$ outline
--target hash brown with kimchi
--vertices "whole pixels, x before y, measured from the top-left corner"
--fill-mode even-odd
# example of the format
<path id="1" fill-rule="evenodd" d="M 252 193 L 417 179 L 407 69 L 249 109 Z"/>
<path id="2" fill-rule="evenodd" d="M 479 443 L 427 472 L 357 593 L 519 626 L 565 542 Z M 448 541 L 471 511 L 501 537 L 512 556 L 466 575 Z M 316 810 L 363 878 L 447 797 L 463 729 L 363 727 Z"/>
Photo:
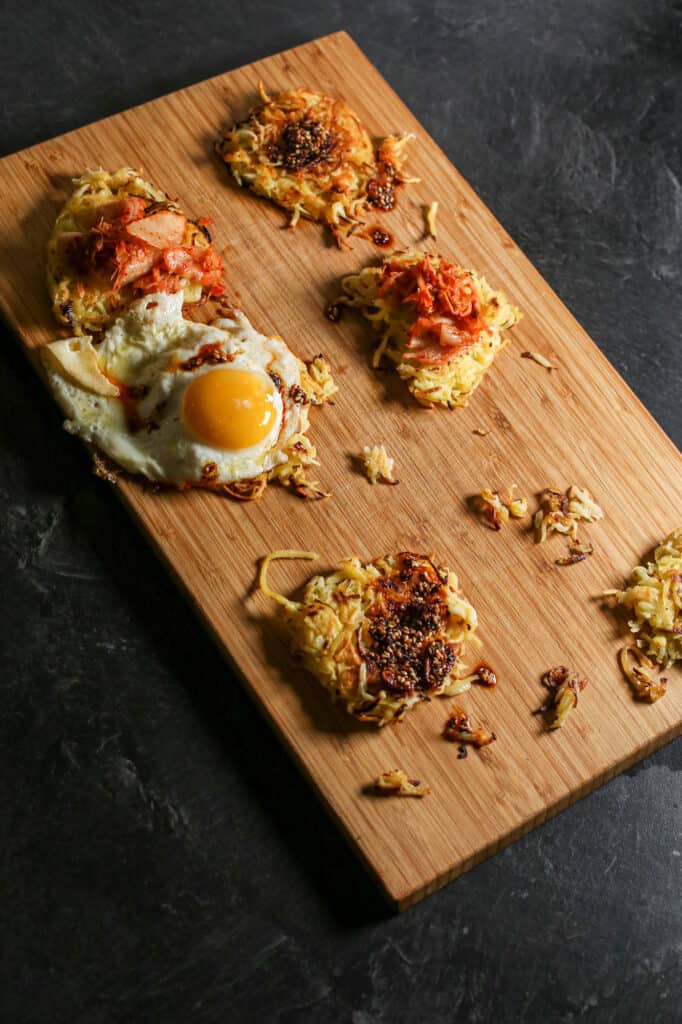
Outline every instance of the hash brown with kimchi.
<path id="1" fill-rule="evenodd" d="M 439 256 L 417 251 L 405 251 L 387 256 L 380 266 L 369 266 L 342 279 L 340 303 L 359 310 L 380 337 L 372 362 L 376 369 L 384 357 L 392 363 L 414 397 L 424 406 L 464 407 L 499 352 L 510 340 L 506 332 L 521 318 L 521 312 L 508 301 L 502 292 L 493 290 L 480 274 L 460 267 Z"/>
<path id="2" fill-rule="evenodd" d="M 289 225 L 294 228 L 301 217 L 327 224 L 338 242 L 371 211 L 387 211 L 395 207 L 397 188 L 411 180 L 403 174 L 404 150 L 410 135 L 388 136 L 375 148 L 369 135 L 356 114 L 344 101 L 303 88 L 287 90 L 270 97 L 260 85 L 262 103 L 226 134 L 217 147 L 237 182 L 289 211 Z"/>
<path id="3" fill-rule="evenodd" d="M 112 173 L 101 169 L 87 172 L 74 181 L 75 189 L 58 216 L 48 243 L 47 256 L 47 281 L 56 319 L 78 333 L 102 331 L 130 301 L 148 294 L 183 292 L 183 301 L 188 304 L 223 293 L 221 258 L 211 243 L 207 218 L 191 221 L 165 193 L 145 180 L 134 169 L 122 168 Z"/>
<path id="4" fill-rule="evenodd" d="M 355 718 L 381 726 L 400 719 L 413 706 L 436 695 L 454 695 L 471 685 L 464 677 L 461 660 L 466 640 L 472 636 L 477 626 L 477 613 L 461 592 L 456 573 L 438 566 L 430 556 L 404 552 L 388 555 L 363 565 L 356 557 L 344 559 L 333 573 L 311 577 L 300 602 L 295 602 L 272 590 L 267 581 L 268 566 L 277 558 L 318 557 L 308 552 L 281 551 L 268 554 L 261 565 L 260 590 L 282 607 L 294 655 Z"/>

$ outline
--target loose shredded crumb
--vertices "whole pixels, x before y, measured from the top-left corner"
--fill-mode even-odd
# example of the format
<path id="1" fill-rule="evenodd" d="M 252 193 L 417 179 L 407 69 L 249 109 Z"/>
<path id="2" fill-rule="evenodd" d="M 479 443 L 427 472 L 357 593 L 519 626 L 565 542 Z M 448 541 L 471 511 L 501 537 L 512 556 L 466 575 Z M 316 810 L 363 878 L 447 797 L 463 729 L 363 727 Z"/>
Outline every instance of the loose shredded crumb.
<path id="1" fill-rule="evenodd" d="M 426 237 L 431 237 L 436 239 L 437 235 L 436 228 L 436 220 L 439 206 L 438 201 L 432 201 L 429 205 L 424 207 L 425 220 L 426 224 Z"/>
<path id="2" fill-rule="evenodd" d="M 395 796 L 422 797 L 432 792 L 428 785 L 421 784 L 420 780 L 408 778 L 407 774 L 400 769 L 394 769 L 382 773 L 376 780 L 372 788 L 377 793 L 387 796 Z"/>
<path id="3" fill-rule="evenodd" d="M 259 588 L 265 595 L 291 611 L 295 611 L 300 607 L 299 603 L 290 600 L 272 589 L 267 582 L 267 573 L 271 562 L 278 560 L 301 559 L 314 560 L 319 557 L 316 553 L 295 549 L 280 549 L 271 552 L 262 559 L 259 574 Z"/>
<path id="4" fill-rule="evenodd" d="M 605 596 L 615 597 L 616 603 L 628 609 L 633 615 L 628 624 L 631 632 L 636 635 L 636 645 L 662 666 L 669 666 L 682 658 L 682 527 L 678 527 L 654 550 L 654 560 L 634 567 L 630 576 L 630 585 L 622 590 L 606 591 Z"/>
<path id="5" fill-rule="evenodd" d="M 540 496 L 539 507 L 534 516 L 534 525 L 537 543 L 543 543 L 551 533 L 556 532 L 570 536 L 576 543 L 579 521 L 594 522 L 604 519 L 604 513 L 587 489 L 571 484 L 565 494 L 555 487 L 546 487 Z"/>
<path id="6" fill-rule="evenodd" d="M 667 678 L 663 676 L 655 677 L 654 672 L 655 666 L 638 647 L 631 645 L 626 645 L 619 651 L 619 660 L 624 673 L 632 686 L 636 699 L 652 703 L 665 695 L 667 686 Z"/>
<path id="7" fill-rule="evenodd" d="M 550 371 L 557 368 L 552 364 L 540 353 L 528 351 L 521 352 L 521 357 L 533 360 L 537 363 Z"/>
<path id="8" fill-rule="evenodd" d="M 331 368 L 329 364 L 322 354 L 319 354 L 304 364 L 301 374 L 301 385 L 313 405 L 321 405 L 329 402 L 338 389 L 332 375 Z"/>
<path id="9" fill-rule="evenodd" d="M 542 682 L 551 692 L 552 698 L 551 703 L 545 704 L 539 709 L 541 713 L 553 708 L 553 716 L 549 724 L 550 729 L 562 728 L 568 716 L 578 703 L 578 694 L 584 690 L 588 683 L 587 678 L 571 670 L 565 666 L 558 666 L 547 671 L 542 678 Z"/>
<path id="10" fill-rule="evenodd" d="M 495 734 L 480 726 L 474 727 L 468 715 L 462 708 L 455 706 L 451 710 L 444 727 L 443 736 L 450 742 L 464 744 L 470 744 L 478 748 L 489 744 L 496 739 Z"/>
<path id="11" fill-rule="evenodd" d="M 594 550 L 592 543 L 588 542 L 583 544 L 579 543 L 574 543 L 568 546 L 568 555 L 555 560 L 555 565 L 564 566 L 575 564 L 584 560 L 593 554 Z"/>
<path id="12" fill-rule="evenodd" d="M 491 429 L 475 428 L 472 431 L 472 433 L 478 436 L 484 437 L 491 433 Z"/>
<path id="13" fill-rule="evenodd" d="M 394 465 L 394 459 L 389 456 L 384 445 L 365 446 L 361 457 L 366 474 L 372 485 L 382 481 L 395 486 L 400 482 L 393 477 Z"/>
<path id="14" fill-rule="evenodd" d="M 478 503 L 481 513 L 485 520 L 492 529 L 500 530 L 503 524 L 507 522 L 510 516 L 517 518 L 523 518 L 527 512 L 528 503 L 527 498 L 513 496 L 517 485 L 512 485 L 504 502 L 498 492 L 485 488 L 478 495 Z"/>

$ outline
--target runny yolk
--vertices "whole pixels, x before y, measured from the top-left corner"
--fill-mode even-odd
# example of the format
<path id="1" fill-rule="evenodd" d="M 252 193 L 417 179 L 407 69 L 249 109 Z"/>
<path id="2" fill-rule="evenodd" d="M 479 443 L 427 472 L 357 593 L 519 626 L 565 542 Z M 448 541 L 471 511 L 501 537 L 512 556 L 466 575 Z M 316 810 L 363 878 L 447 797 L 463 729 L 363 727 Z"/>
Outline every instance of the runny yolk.
<path id="1" fill-rule="evenodd" d="M 245 370 L 225 368 L 217 368 L 197 376 L 188 386 L 184 394 L 182 418 L 188 428 L 202 443 L 217 448 L 229 450 L 239 450 L 249 448 L 261 442 L 271 431 L 278 415 L 274 399 L 274 388 L 270 380 L 263 375 Z"/>

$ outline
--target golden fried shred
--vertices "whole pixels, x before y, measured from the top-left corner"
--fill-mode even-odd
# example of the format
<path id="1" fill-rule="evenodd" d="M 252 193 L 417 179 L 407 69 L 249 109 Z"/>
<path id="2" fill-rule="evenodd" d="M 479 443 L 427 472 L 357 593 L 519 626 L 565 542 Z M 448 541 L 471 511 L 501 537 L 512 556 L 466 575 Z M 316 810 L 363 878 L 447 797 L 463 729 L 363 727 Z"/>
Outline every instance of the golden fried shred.
<path id="1" fill-rule="evenodd" d="M 319 354 L 301 366 L 301 386 L 312 405 L 320 405 L 329 402 L 339 389 L 333 379 L 330 365 L 322 355 Z"/>
<path id="2" fill-rule="evenodd" d="M 426 227 L 426 237 L 431 237 L 436 239 L 437 235 L 436 230 L 436 220 L 439 206 L 438 201 L 432 201 L 429 205 L 424 207 L 424 212 Z"/>
<path id="3" fill-rule="evenodd" d="M 432 792 L 431 788 L 416 779 L 410 779 L 405 772 L 400 769 L 394 769 L 382 773 L 376 780 L 372 788 L 374 792 L 387 796 L 395 796 L 422 797 Z"/>
<path id="4" fill-rule="evenodd" d="M 628 609 L 633 615 L 628 624 L 631 632 L 636 635 L 636 645 L 661 665 L 669 666 L 682 658 L 682 527 L 678 527 L 655 548 L 653 560 L 632 570 L 629 586 L 622 590 L 609 590 L 604 595 L 615 598 L 616 603 Z"/>
<path id="5" fill-rule="evenodd" d="M 578 703 L 578 694 L 584 690 L 588 683 L 587 678 L 571 670 L 565 666 L 558 666 L 547 671 L 542 678 L 542 682 L 551 692 L 551 702 L 542 706 L 539 710 L 543 712 L 551 709 L 553 714 L 549 724 L 550 729 L 562 728 L 568 716 Z"/>
<path id="6" fill-rule="evenodd" d="M 267 568 L 274 558 L 312 557 L 311 553 L 284 552 L 271 553 L 263 562 L 260 575 L 260 589 L 282 606 L 294 654 L 319 682 L 357 718 L 380 725 L 399 720 L 413 705 L 437 695 L 446 695 L 471 686 L 460 663 L 466 639 L 476 630 L 476 612 L 462 594 L 455 573 L 438 566 L 431 556 L 400 552 L 363 564 L 356 558 L 345 558 L 334 573 L 315 576 L 308 582 L 301 602 L 295 602 L 272 591 L 267 582 Z"/>
<path id="7" fill-rule="evenodd" d="M 485 520 L 492 529 L 500 530 L 503 524 L 507 522 L 510 516 L 517 518 L 523 518 L 527 512 L 528 503 L 527 498 L 521 496 L 515 497 L 516 484 L 511 486 L 507 498 L 503 501 L 499 492 L 484 488 L 477 497 L 478 506 Z"/>
<path id="8" fill-rule="evenodd" d="M 631 685 L 636 699 L 652 703 L 664 696 L 667 688 L 667 678 L 659 675 L 657 679 L 654 674 L 655 666 L 638 647 L 631 645 L 626 645 L 619 651 L 619 660 L 624 673 Z"/>
<path id="9" fill-rule="evenodd" d="M 604 519 L 604 513 L 587 489 L 572 484 L 565 493 L 554 487 L 546 487 L 541 495 L 538 509 L 535 514 L 534 523 L 537 544 L 544 542 L 551 533 L 556 532 L 570 536 L 573 540 L 577 541 L 579 521 L 594 522 Z"/>
<path id="10" fill-rule="evenodd" d="M 396 485 L 400 482 L 393 477 L 394 465 L 394 459 L 389 456 L 384 445 L 365 446 L 361 457 L 366 474 L 371 483 L 375 484 L 381 481 L 392 485 Z"/>
<path id="11" fill-rule="evenodd" d="M 496 739 L 496 735 L 481 726 L 474 727 L 468 714 L 460 706 L 453 706 L 444 726 L 443 735 L 449 742 L 455 742 L 474 745 L 478 749 L 491 743 Z"/>

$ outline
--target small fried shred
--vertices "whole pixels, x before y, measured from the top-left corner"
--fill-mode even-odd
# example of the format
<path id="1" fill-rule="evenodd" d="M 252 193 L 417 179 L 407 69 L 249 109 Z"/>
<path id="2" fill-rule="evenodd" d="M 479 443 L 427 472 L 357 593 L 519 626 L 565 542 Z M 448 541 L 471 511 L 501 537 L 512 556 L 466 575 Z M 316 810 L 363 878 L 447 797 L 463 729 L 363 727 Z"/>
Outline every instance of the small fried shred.
<path id="1" fill-rule="evenodd" d="M 444 727 L 443 734 L 444 738 L 450 742 L 464 744 L 470 744 L 478 748 L 488 745 L 496 739 L 495 734 L 480 726 L 474 727 L 467 713 L 460 706 L 454 706 L 451 710 Z"/>
<path id="2" fill-rule="evenodd" d="M 485 488 L 479 493 L 477 501 L 482 515 L 487 523 L 492 529 L 500 530 L 503 524 L 507 522 L 510 516 L 517 518 L 521 518 L 526 514 L 528 505 L 527 498 L 513 496 L 517 485 L 512 485 L 505 501 L 498 492 Z"/>
<path id="3" fill-rule="evenodd" d="M 429 205 L 423 207 L 426 226 L 425 236 L 436 239 L 437 235 L 436 228 L 436 220 L 439 206 L 438 201 L 432 201 Z"/>
<path id="4" fill-rule="evenodd" d="M 555 565 L 564 566 L 575 564 L 584 560 L 593 554 L 594 550 L 592 543 L 588 542 L 583 544 L 579 543 L 574 543 L 568 546 L 568 555 L 555 560 Z"/>
<path id="5" fill-rule="evenodd" d="M 552 370 L 557 369 L 544 356 L 537 352 L 525 351 L 521 353 L 521 357 L 533 360 L 538 364 L 551 371 Z"/>
<path id="6" fill-rule="evenodd" d="M 632 687 L 636 699 L 653 703 L 665 695 L 667 687 L 667 678 L 663 676 L 656 678 L 654 674 L 655 666 L 639 648 L 633 645 L 626 645 L 619 651 L 619 661 L 625 675 Z"/>
<path id="7" fill-rule="evenodd" d="M 558 666 L 547 671 L 542 678 L 542 682 L 551 692 L 552 700 L 538 710 L 542 712 L 552 709 L 554 714 L 549 723 L 549 729 L 562 728 L 568 716 L 578 703 L 578 694 L 584 690 L 588 683 L 587 678 L 571 670 L 565 666 Z"/>
<path id="8" fill-rule="evenodd" d="M 382 773 L 375 781 L 372 788 L 373 792 L 386 796 L 423 797 L 431 792 L 431 788 L 416 779 L 410 779 L 405 772 L 400 769 L 394 769 Z"/>
<path id="9" fill-rule="evenodd" d="M 289 610 L 295 611 L 300 607 L 299 603 L 291 601 L 283 595 L 273 590 L 268 584 L 267 577 L 269 567 L 272 562 L 278 560 L 294 560 L 298 559 L 315 560 L 319 557 L 317 553 L 296 549 L 279 549 L 271 552 L 262 558 L 258 579 L 259 589 L 263 594 Z"/>
<path id="10" fill-rule="evenodd" d="M 556 532 L 569 536 L 577 543 L 579 521 L 594 522 L 604 519 L 604 513 L 587 489 L 571 484 L 565 494 L 555 487 L 546 487 L 541 494 L 538 509 L 535 514 L 534 525 L 537 543 L 543 543 L 551 533 Z"/>
<path id="11" fill-rule="evenodd" d="M 396 486 L 400 482 L 393 477 L 394 465 L 394 459 L 389 456 L 384 445 L 365 446 L 361 457 L 366 475 L 372 484 L 383 482 Z"/>
<path id="12" fill-rule="evenodd" d="M 301 385 L 312 405 L 321 405 L 330 401 L 338 389 L 331 372 L 331 367 L 321 353 L 304 364 L 301 373 Z"/>

